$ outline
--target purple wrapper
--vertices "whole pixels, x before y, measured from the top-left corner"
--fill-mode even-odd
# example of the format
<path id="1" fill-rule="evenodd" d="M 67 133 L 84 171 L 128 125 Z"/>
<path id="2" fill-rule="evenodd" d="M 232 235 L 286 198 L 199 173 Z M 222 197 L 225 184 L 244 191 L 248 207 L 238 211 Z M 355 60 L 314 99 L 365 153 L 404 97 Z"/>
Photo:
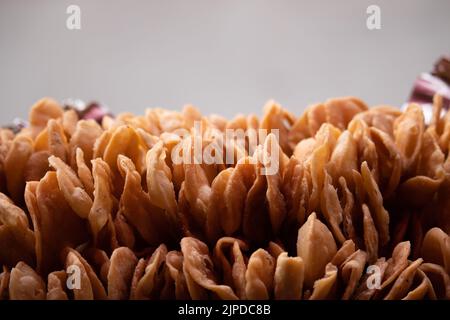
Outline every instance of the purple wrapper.
<path id="1" fill-rule="evenodd" d="M 421 104 L 428 104 L 432 103 L 434 95 L 437 94 L 441 95 L 443 98 L 443 107 L 447 109 L 450 105 L 450 88 L 448 84 L 439 78 L 433 75 L 426 73 L 422 73 L 416 80 L 414 84 L 413 90 L 410 97 L 409 102 L 413 102 Z"/>
<path id="2" fill-rule="evenodd" d="M 92 119 L 100 123 L 105 116 L 112 116 L 107 107 L 97 102 L 92 102 L 87 105 L 81 100 L 66 100 L 64 104 L 66 110 L 71 109 L 76 111 L 80 119 L 87 120 Z"/>
<path id="3" fill-rule="evenodd" d="M 408 101 L 409 102 L 417 103 L 421 105 L 424 115 L 426 124 L 430 122 L 433 114 L 433 99 L 436 94 L 442 95 L 443 109 L 447 111 L 450 107 L 450 60 L 448 56 L 444 56 L 435 63 L 433 73 L 423 73 L 415 80 L 412 92 Z M 408 105 L 406 104 L 403 109 Z"/>

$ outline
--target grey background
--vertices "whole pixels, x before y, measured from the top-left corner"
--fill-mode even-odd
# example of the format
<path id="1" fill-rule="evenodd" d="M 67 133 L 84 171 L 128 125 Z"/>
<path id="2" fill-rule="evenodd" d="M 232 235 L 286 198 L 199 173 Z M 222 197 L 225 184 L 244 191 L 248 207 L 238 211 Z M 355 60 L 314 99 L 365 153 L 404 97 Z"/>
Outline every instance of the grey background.
<path id="1" fill-rule="evenodd" d="M 400 105 L 409 95 L 413 81 L 420 72 L 430 70 L 435 60 L 443 53 L 450 53 L 450 1 L 398 0 L 287 1 L 263 0 L 204 0 L 140 1 L 72 0 L 68 1 L 20 0 L 0 0 L 0 120 L 5 124 L 16 116 L 25 117 L 31 104 L 42 96 L 51 96 L 60 100 L 71 97 L 87 100 L 95 99 L 106 103 L 113 112 L 128 111 L 142 114 L 145 108 L 159 106 L 179 110 L 185 103 L 194 103 L 205 113 L 217 113 L 230 117 L 239 112 L 260 112 L 266 100 L 273 98 L 298 115 L 308 104 L 334 96 L 357 95 L 371 104 L 385 103 Z M 366 28 L 366 7 L 374 3 L 381 7 L 382 30 L 370 31 Z M 66 30 L 66 7 L 74 3 L 81 7 L 81 31 Z"/>

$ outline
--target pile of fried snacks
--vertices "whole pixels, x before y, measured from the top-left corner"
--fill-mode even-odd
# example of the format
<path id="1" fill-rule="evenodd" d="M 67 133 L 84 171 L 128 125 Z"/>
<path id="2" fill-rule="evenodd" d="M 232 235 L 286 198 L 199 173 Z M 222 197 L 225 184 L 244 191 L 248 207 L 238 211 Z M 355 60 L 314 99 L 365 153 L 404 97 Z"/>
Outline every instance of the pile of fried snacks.
<path id="1" fill-rule="evenodd" d="M 232 121 L 216 115 L 205 116 L 189 104 L 180 112 L 158 108 L 148 109 L 141 117 L 131 114 L 105 115 L 98 121 L 82 117 L 78 110 L 63 107 L 53 99 L 44 98 L 32 106 L 27 124 L 18 130 L 0 129 L 0 299 L 75 300 L 104 299 L 248 299 L 252 300 L 275 299 L 395 299 L 450 299 L 450 113 L 443 109 L 442 97 L 435 95 L 432 120 L 426 123 L 420 105 L 411 102 L 404 110 L 384 105 L 370 107 L 355 97 L 337 98 L 309 106 L 301 115 L 296 116 L 273 101 L 267 102 L 261 119 L 254 115 L 237 115 Z M 235 143 L 223 144 L 230 132 L 247 133 L 232 139 Z"/>

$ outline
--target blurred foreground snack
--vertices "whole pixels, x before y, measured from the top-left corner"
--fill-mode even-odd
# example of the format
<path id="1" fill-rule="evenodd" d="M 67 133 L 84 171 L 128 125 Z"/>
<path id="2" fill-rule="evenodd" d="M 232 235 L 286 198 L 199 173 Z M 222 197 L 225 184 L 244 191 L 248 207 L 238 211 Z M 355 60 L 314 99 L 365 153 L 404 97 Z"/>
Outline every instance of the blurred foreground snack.
<path id="1" fill-rule="evenodd" d="M 238 115 L 232 121 L 216 115 L 205 116 L 189 104 L 180 112 L 157 108 L 149 109 L 141 116 L 126 113 L 113 116 L 97 103 L 83 109 L 67 103 L 65 108 L 51 98 L 40 99 L 31 109 L 28 122 L 21 122 L 19 127 L 0 129 L 0 299 L 79 300 L 102 299 L 293 299 L 364 299 L 411 299 L 450 299 L 450 114 L 445 107 L 445 98 L 435 94 L 429 124 L 425 120 L 420 104 L 410 103 L 404 111 L 387 105 L 369 107 L 359 99 L 352 97 L 335 98 L 309 107 L 297 117 L 273 101 L 267 102 L 262 119 L 254 115 Z"/>

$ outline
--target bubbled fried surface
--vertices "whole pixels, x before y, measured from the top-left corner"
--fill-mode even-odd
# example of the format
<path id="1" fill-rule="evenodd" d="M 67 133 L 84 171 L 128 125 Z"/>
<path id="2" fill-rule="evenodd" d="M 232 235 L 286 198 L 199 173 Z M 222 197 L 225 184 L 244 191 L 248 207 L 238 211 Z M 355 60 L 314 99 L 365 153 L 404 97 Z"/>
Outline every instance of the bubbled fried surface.
<path id="1" fill-rule="evenodd" d="M 156 108 L 147 110 L 142 117 L 127 113 L 115 117 L 105 116 L 101 124 L 91 120 L 79 119 L 79 113 L 63 109 L 54 99 L 44 98 L 30 108 L 29 126 L 16 133 L 4 128 L 0 132 L 0 299 L 82 299 L 312 299 L 450 299 L 450 293 L 450 113 L 443 110 L 441 97 L 435 96 L 433 120 L 426 125 L 419 105 L 411 104 L 403 111 L 389 106 L 369 107 L 359 99 L 351 97 L 336 98 L 310 106 L 298 117 L 273 101 L 267 102 L 262 119 L 254 115 L 239 115 L 230 121 L 219 116 L 204 116 L 190 104 L 180 112 Z M 233 151 L 233 163 L 217 161 L 213 163 L 177 162 L 173 157 L 174 151 L 192 161 L 194 155 L 182 153 L 195 150 L 195 137 L 202 137 L 199 151 L 210 152 L 211 144 L 224 142 L 226 129 L 265 129 L 270 135 L 256 138 L 256 148 L 250 149 L 250 137 L 243 138 L 222 153 L 214 154 L 215 160 L 225 160 L 228 152 Z M 279 169 L 270 174 L 260 174 L 272 164 L 261 159 L 264 154 L 273 155 Z M 75 266 L 79 272 L 80 288 L 71 288 L 69 270 Z M 368 267 L 376 268 L 379 285 L 374 287 Z"/>

